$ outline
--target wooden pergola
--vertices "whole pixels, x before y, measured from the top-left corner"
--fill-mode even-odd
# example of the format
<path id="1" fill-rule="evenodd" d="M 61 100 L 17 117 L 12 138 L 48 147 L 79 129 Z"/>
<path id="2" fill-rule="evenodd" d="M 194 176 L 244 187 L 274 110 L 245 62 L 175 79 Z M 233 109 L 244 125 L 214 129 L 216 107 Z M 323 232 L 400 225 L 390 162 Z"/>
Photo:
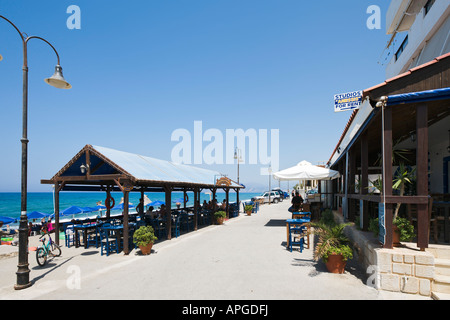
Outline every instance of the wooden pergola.
<path id="1" fill-rule="evenodd" d="M 334 207 L 342 210 L 345 217 L 352 221 L 355 216 L 358 203 L 363 230 L 367 230 L 369 222 L 368 212 L 370 203 L 384 204 L 385 237 L 384 248 L 393 248 L 393 212 L 395 204 L 400 203 L 417 205 L 417 245 L 422 251 L 429 245 L 428 193 L 428 127 L 444 119 L 450 119 L 450 54 L 446 54 L 424 65 L 414 68 L 403 74 L 364 91 L 363 99 L 369 99 L 371 106 L 367 117 L 358 123 L 359 129 L 351 134 L 350 129 L 358 117 L 359 109 L 353 113 L 328 163 L 329 167 L 340 172 L 341 177 L 333 183 Z M 417 189 L 415 195 L 394 195 L 392 189 L 393 167 L 399 164 L 392 161 L 394 142 L 410 138 L 414 134 L 416 147 L 410 161 L 416 165 Z M 383 189 L 381 194 L 368 194 L 368 177 L 369 173 L 380 174 L 383 180 Z M 355 193 L 355 179 L 358 175 L 360 178 L 359 193 Z M 381 165 L 373 162 L 381 158 Z M 396 100 L 396 103 L 389 102 Z"/>
<path id="2" fill-rule="evenodd" d="M 76 154 L 64 167 L 49 180 L 41 180 L 41 183 L 54 185 L 55 205 L 55 227 L 58 231 L 60 227 L 59 214 L 59 192 L 64 191 L 106 191 L 107 217 L 110 217 L 110 206 L 111 192 L 122 192 L 124 200 L 123 223 L 123 245 L 125 254 L 129 254 L 129 230 L 128 226 L 129 220 L 129 192 L 141 192 L 141 202 L 139 206 L 143 207 L 144 192 L 165 192 L 166 216 L 167 217 L 166 226 L 167 230 L 171 230 L 171 213 L 172 191 L 184 192 L 185 198 L 187 192 L 194 192 L 194 212 L 198 211 L 201 191 L 207 189 L 211 191 L 215 200 L 217 190 L 224 189 L 226 196 L 226 205 L 227 218 L 229 218 L 229 191 L 234 190 L 237 194 L 237 202 L 239 206 L 239 191 L 244 187 L 223 176 L 218 172 L 192 166 L 177 164 L 170 162 L 102 147 L 87 145 Z M 197 230 L 197 215 L 194 214 L 194 229 Z M 59 245 L 59 234 L 57 231 L 55 240 Z M 171 232 L 167 232 L 167 239 L 171 240 Z"/>

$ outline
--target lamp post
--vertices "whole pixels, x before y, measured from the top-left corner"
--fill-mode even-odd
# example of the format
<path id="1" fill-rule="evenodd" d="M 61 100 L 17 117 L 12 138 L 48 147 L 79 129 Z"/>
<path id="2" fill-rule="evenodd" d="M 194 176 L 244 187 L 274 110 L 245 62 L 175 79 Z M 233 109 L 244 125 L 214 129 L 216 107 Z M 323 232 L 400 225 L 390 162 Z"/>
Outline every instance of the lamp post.
<path id="1" fill-rule="evenodd" d="M 17 290 L 28 288 L 32 284 L 29 280 L 29 275 L 30 271 L 28 267 L 28 232 L 27 209 L 27 146 L 29 141 L 27 137 L 27 130 L 28 90 L 28 74 L 27 47 L 28 41 L 32 39 L 38 39 L 48 44 L 53 50 L 57 57 L 57 64 L 55 68 L 55 72 L 51 77 L 44 80 L 48 84 L 57 88 L 70 89 L 71 85 L 63 78 L 59 55 L 55 48 L 46 40 L 37 36 L 29 36 L 19 30 L 16 25 L 0 14 L 0 18 L 8 22 L 19 34 L 21 38 L 23 46 L 23 105 L 22 122 L 23 126 L 21 143 L 22 145 L 21 172 L 21 211 L 19 229 L 18 264 L 18 269 L 16 273 L 17 277 L 17 282 L 14 287 Z"/>
<path id="2" fill-rule="evenodd" d="M 269 203 L 268 203 L 270 206 L 271 202 L 271 181 L 272 169 L 270 164 L 268 169 L 269 177 Z"/>
<path id="3" fill-rule="evenodd" d="M 235 159 L 237 159 L 237 181 L 238 185 L 240 184 L 239 179 L 239 164 L 242 160 L 241 154 L 241 150 L 240 149 L 236 147 L 235 149 L 234 158 Z"/>

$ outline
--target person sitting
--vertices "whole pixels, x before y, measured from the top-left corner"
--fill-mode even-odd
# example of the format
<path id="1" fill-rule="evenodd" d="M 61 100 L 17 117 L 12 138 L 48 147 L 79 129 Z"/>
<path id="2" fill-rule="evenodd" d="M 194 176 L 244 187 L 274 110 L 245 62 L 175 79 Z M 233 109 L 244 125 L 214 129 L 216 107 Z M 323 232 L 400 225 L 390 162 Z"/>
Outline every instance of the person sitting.
<path id="1" fill-rule="evenodd" d="M 224 210 L 226 210 L 227 202 L 226 204 L 226 199 L 224 199 L 221 205 L 221 209 Z"/>
<path id="2" fill-rule="evenodd" d="M 160 207 L 160 210 L 158 212 L 158 218 L 163 219 L 165 219 L 166 215 L 166 208 L 164 204 L 163 203 Z"/>
<path id="3" fill-rule="evenodd" d="M 303 199 L 299 193 L 300 192 L 296 191 L 294 196 L 291 201 L 292 206 L 289 209 L 290 212 L 299 212 L 302 204 L 304 200 Z"/>

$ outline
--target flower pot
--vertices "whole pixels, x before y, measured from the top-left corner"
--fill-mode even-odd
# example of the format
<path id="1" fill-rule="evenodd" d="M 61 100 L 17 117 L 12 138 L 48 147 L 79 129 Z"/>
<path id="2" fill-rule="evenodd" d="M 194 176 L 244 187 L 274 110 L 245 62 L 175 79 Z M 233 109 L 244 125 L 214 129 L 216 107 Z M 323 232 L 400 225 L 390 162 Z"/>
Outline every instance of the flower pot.
<path id="1" fill-rule="evenodd" d="M 218 217 L 220 218 L 216 218 L 216 224 L 218 225 L 222 225 L 224 220 L 224 218 L 222 217 Z"/>
<path id="2" fill-rule="evenodd" d="M 145 255 L 149 255 L 151 252 L 151 248 L 152 250 L 153 243 L 150 243 L 145 246 L 139 246 L 140 249 L 142 254 Z"/>
<path id="3" fill-rule="evenodd" d="M 252 212 L 253 211 L 248 211 L 245 213 L 249 216 L 251 216 Z"/>
<path id="4" fill-rule="evenodd" d="M 328 260 L 326 263 L 327 270 L 332 273 L 343 274 L 346 265 L 346 261 L 343 260 L 343 256 L 341 255 L 330 255 L 328 256 Z"/>
<path id="5" fill-rule="evenodd" d="M 399 228 L 395 225 L 393 225 L 393 247 L 399 247 L 401 246 L 400 239 L 400 232 Z"/>

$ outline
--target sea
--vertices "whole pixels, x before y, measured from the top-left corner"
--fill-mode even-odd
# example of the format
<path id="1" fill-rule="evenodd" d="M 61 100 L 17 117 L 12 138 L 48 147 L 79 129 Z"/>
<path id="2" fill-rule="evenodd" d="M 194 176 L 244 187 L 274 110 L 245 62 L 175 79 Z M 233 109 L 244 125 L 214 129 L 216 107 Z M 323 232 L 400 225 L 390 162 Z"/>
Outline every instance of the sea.
<path id="1" fill-rule="evenodd" d="M 106 196 L 106 192 L 60 192 L 59 207 L 60 212 L 71 206 L 88 207 L 95 207 L 100 200 L 104 206 Z M 54 194 L 51 192 L 29 192 L 27 195 L 27 212 L 30 213 L 34 211 L 50 214 L 54 214 Z M 21 196 L 21 192 L 2 192 L 0 195 L 0 216 L 15 218 L 20 218 Z M 150 192 L 144 194 L 152 201 L 165 201 L 165 193 L 160 193 Z M 260 193 L 250 193 L 240 192 L 239 197 L 241 201 L 249 200 L 255 196 L 260 195 Z M 141 196 L 140 192 L 138 193 L 130 193 L 129 198 L 129 202 L 134 205 L 138 204 Z M 123 197 L 123 193 L 117 192 L 110 192 L 115 201 L 115 206 L 120 203 Z M 211 194 L 201 192 L 200 199 L 201 204 L 205 200 L 208 202 L 211 198 Z M 216 192 L 216 198 L 218 202 L 222 202 L 226 197 L 225 193 Z M 183 198 L 183 192 L 172 192 L 172 200 Z M 236 202 L 236 193 L 230 190 L 229 195 L 229 203 Z M 97 216 L 98 212 L 77 214 L 81 217 L 79 218 Z M 193 206 L 193 192 L 188 192 L 189 199 L 187 206 Z M 12 223 L 10 227 L 15 227 L 18 223 Z M 174 202 L 171 207 L 176 207 Z"/>

